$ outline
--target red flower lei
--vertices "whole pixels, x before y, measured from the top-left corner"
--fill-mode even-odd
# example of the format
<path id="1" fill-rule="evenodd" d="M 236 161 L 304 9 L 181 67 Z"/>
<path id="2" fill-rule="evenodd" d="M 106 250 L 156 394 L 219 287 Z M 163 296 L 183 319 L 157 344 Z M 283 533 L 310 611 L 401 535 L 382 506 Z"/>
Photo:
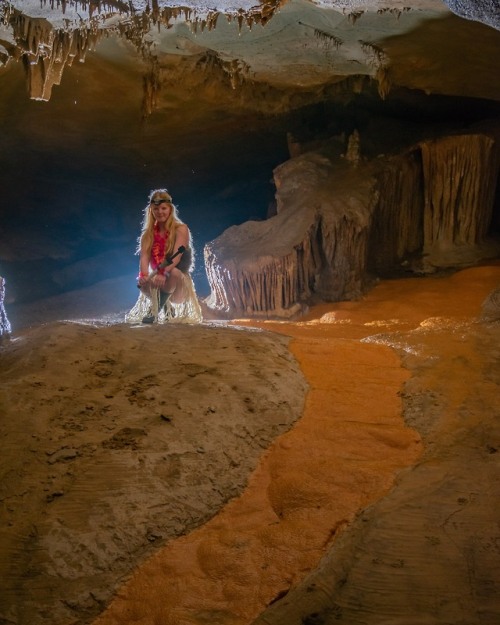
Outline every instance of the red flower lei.
<path id="1" fill-rule="evenodd" d="M 161 234 L 157 225 L 155 225 L 154 230 L 154 237 L 152 246 L 151 251 L 150 263 L 153 269 L 157 269 L 165 257 L 166 248 L 166 244 L 169 236 L 169 231 L 166 231 L 165 234 Z M 157 272 L 163 274 L 166 268 L 161 268 Z"/>

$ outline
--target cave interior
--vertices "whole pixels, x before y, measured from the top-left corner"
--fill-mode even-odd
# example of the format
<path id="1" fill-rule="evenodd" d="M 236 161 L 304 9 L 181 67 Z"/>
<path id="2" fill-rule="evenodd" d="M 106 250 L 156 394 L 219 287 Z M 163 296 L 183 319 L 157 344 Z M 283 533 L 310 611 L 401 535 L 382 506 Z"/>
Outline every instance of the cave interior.
<path id="1" fill-rule="evenodd" d="M 498 83 L 500 36 L 495 22 L 476 15 L 460 17 L 441 2 L 420 2 L 409 8 L 396 3 L 335 3 L 319 5 L 293 0 L 282 5 L 240 6 L 236 12 L 223 4 L 217 12 L 156 2 L 135 11 L 98 3 L 4 3 L 0 40 L 0 105 L 2 204 L 0 263 L 8 286 L 6 303 L 11 310 L 121 276 L 134 277 L 137 265 L 135 249 L 142 212 L 150 189 L 167 186 L 193 235 L 197 258 L 194 280 L 199 294 L 220 314 L 294 315 L 298 304 L 356 298 L 378 277 L 394 277 L 448 270 L 497 256 L 500 225 L 499 155 L 500 87 Z M 318 204 L 319 187 L 306 178 L 308 158 L 321 153 L 330 160 L 329 195 L 344 194 L 344 208 Z M 354 225 L 347 215 L 350 189 L 338 190 L 350 176 L 355 187 L 362 181 L 374 180 Z M 285 210 L 293 213 L 271 225 Z M 311 205 L 315 216 L 303 221 Z"/>

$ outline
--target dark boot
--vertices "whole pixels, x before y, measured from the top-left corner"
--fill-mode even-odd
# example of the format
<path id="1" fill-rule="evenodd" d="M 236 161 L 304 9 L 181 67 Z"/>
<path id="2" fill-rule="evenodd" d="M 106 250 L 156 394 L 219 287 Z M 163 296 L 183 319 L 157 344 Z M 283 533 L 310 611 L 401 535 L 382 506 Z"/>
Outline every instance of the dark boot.
<path id="1" fill-rule="evenodd" d="M 153 315 L 152 311 L 152 307 L 150 306 L 148 311 L 146 315 L 142 319 L 142 323 L 145 324 L 152 324 L 156 321 L 156 317 Z"/>
<path id="2" fill-rule="evenodd" d="M 159 298 L 159 310 L 163 309 L 166 304 L 172 293 L 169 293 L 164 291 L 160 291 Z"/>

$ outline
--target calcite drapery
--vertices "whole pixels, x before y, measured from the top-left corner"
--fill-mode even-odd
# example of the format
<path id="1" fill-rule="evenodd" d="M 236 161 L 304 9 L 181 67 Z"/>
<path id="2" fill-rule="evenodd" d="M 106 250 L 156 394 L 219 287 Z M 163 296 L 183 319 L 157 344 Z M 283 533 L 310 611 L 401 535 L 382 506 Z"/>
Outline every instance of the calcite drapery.
<path id="1" fill-rule="evenodd" d="M 441 263 L 449 253 L 453 262 L 455 247 L 460 246 L 468 246 L 481 243 L 487 235 L 492 217 L 496 185 L 498 174 L 498 150 L 492 137 L 481 134 L 464 134 L 444 137 L 438 139 L 425 141 L 420 144 L 422 156 L 424 187 L 424 253 L 431 262 L 434 257 L 441 258 Z"/>
<path id="2" fill-rule="evenodd" d="M 419 257 L 414 270 L 433 271 L 438 267 L 469 264 L 486 252 L 487 246 L 482 247 L 492 220 L 498 174 L 498 149 L 494 135 L 470 132 L 420 142 L 399 155 L 375 159 L 370 164 L 362 160 L 350 163 L 330 146 L 317 152 L 309 152 L 291 159 L 275 170 L 277 215 L 264 222 L 251 222 L 230 228 L 222 236 L 206 245 L 205 258 L 211 294 L 207 301 L 208 308 L 233 316 L 241 315 L 290 317 L 299 312 L 305 304 L 318 298 L 328 301 L 354 298 L 361 293 L 369 273 L 388 273 L 399 270 L 409 257 Z"/>
<path id="3" fill-rule="evenodd" d="M 370 234 L 369 259 L 368 264 L 375 272 L 383 274 L 392 271 L 402 263 L 405 258 L 416 253 L 423 248 L 423 218 L 422 175 L 421 157 L 418 150 L 410 150 L 409 152 L 388 159 L 378 176 L 380 189 L 380 198 L 373 215 L 372 229 Z"/>
<path id="4" fill-rule="evenodd" d="M 279 166 L 273 173 L 277 189 L 277 215 L 263 222 L 249 222 L 229 229 L 205 247 L 205 262 L 212 291 L 207 305 L 221 314 L 290 317 L 299 312 L 303 304 L 315 294 L 322 298 L 334 300 L 344 296 L 354 297 L 360 294 L 365 274 L 368 235 L 373 208 L 377 198 L 376 181 L 367 168 L 360 176 L 360 169 L 352 167 L 338 159 L 337 147 L 330 146 L 320 153 L 306 153 Z"/>
<path id="5" fill-rule="evenodd" d="M 440 267 L 468 264 L 482 253 L 475 248 L 483 246 L 492 220 L 498 174 L 498 147 L 493 136 L 477 133 L 465 133 L 421 141 L 405 153 L 391 158 L 384 164 L 379 177 L 381 191 L 380 200 L 374 212 L 370 244 L 369 266 L 382 274 L 391 273 L 408 258 L 419 259 L 414 266 L 424 272 Z"/>

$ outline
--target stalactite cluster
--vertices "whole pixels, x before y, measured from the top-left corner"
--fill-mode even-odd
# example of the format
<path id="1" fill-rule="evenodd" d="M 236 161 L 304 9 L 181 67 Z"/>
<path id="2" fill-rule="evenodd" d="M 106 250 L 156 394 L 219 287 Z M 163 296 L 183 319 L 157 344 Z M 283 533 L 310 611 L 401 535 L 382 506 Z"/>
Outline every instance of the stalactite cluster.
<path id="1" fill-rule="evenodd" d="M 42 0 L 53 8 L 59 8 L 64 12 L 69 4 L 88 12 L 90 17 L 77 27 L 68 25 L 66 29 L 54 29 L 50 23 L 43 19 L 27 17 L 8 5 L 3 7 L 2 21 L 12 28 L 16 46 L 3 47 L 0 51 L 0 63 L 6 64 L 10 58 L 23 60 L 27 75 L 29 96 L 33 99 L 49 100 L 53 86 L 60 83 L 65 66 L 71 65 L 74 59 L 83 61 L 87 52 L 95 47 L 101 37 L 115 32 L 132 43 L 147 61 L 157 61 L 152 56 L 149 43 L 144 36 L 154 26 L 172 27 L 172 21 L 183 19 L 193 33 L 215 29 L 221 12 L 211 9 L 198 12 L 188 7 L 160 8 L 155 1 L 142 13 L 136 15 L 131 4 L 122 2 L 76 1 L 70 3 L 66 0 Z M 280 6 L 282 0 L 267 0 L 248 11 L 239 10 L 227 13 L 225 17 L 229 22 L 237 21 L 240 29 L 245 25 L 251 29 L 254 24 L 264 25 Z M 144 78 L 143 116 L 149 115 L 155 108 L 160 89 L 159 73 L 153 66 Z M 233 89 L 240 85 L 249 68 L 246 63 L 238 59 L 226 62 L 223 68 Z M 109 15 L 118 14 L 123 18 L 112 26 L 100 26 L 99 21 L 104 12 Z"/>
<path id="2" fill-rule="evenodd" d="M 403 9 L 386 7 L 387 8 L 378 9 L 376 13 L 381 14 L 389 13 L 393 15 L 399 20 L 400 17 L 403 12 L 406 12 L 411 11 L 411 7 L 405 7 L 401 8 Z"/>
<path id="3" fill-rule="evenodd" d="M 72 64 L 74 60 L 83 61 L 87 52 L 95 47 L 104 32 L 94 26 L 71 30 L 55 30 L 45 19 L 31 18 L 26 16 L 17 11 L 11 11 L 8 18 L 17 46 L 16 58 L 22 58 L 27 73 L 29 94 L 32 99 L 49 100 L 53 85 L 59 84 L 65 67 Z"/>
<path id="4" fill-rule="evenodd" d="M 378 158 L 370 163 L 311 153 L 300 154 L 275 170 L 277 215 L 264 222 L 252 222 L 231 228 L 205 247 L 205 262 L 212 291 L 208 302 L 208 307 L 231 316 L 246 315 L 270 317 L 290 317 L 300 311 L 303 304 L 318 298 L 329 301 L 353 298 L 361 294 L 370 274 L 385 274 L 400 270 L 410 259 L 418 258 L 414 269 L 419 272 L 424 258 L 429 258 L 438 266 L 447 266 L 447 260 L 439 252 L 483 243 L 492 219 L 499 166 L 499 149 L 491 135 L 470 133 L 423 141 L 399 155 Z"/>

